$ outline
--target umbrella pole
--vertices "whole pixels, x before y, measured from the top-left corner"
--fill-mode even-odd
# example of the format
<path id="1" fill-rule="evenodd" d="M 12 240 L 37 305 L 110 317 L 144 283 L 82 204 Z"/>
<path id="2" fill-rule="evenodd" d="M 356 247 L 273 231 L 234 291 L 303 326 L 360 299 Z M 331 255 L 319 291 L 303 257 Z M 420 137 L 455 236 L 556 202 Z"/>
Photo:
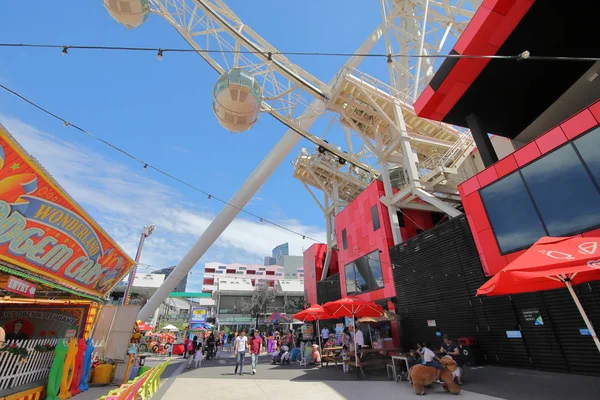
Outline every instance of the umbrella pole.
<path id="1" fill-rule="evenodd" d="M 357 376 L 361 377 L 360 376 L 360 369 L 358 363 L 358 354 L 356 340 L 356 336 L 357 332 L 355 315 L 353 313 L 353 323 L 354 337 L 355 357 L 355 367 L 357 371 Z"/>
<path id="2" fill-rule="evenodd" d="M 586 325 L 589 330 L 599 352 L 600 352 L 600 341 L 598 338 L 593 326 L 581 304 L 576 294 L 573 289 L 570 281 L 564 281 L 565 284 L 575 303 Z"/>
<path id="3" fill-rule="evenodd" d="M 319 319 L 317 319 L 317 332 L 319 344 L 319 352 L 321 355 L 321 367 L 322 365 L 322 345 L 321 341 L 320 328 Z"/>

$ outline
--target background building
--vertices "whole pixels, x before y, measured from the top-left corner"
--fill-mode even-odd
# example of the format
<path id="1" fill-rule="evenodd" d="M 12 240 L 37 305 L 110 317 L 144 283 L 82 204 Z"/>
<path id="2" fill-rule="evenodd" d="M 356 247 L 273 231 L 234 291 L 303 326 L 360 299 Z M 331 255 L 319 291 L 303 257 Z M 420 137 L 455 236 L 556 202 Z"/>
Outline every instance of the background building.
<path id="1" fill-rule="evenodd" d="M 213 297 L 215 303 L 217 330 L 230 330 L 249 329 L 255 326 L 255 317 L 243 314 L 242 310 L 243 304 L 250 301 L 256 286 L 256 282 L 260 283 L 260 279 L 253 279 L 246 277 L 217 277 Z M 304 281 L 297 279 L 283 279 L 272 281 L 265 281 L 269 283 L 274 282 L 272 289 L 276 291 L 275 301 L 267 308 L 267 312 L 260 317 L 258 325 L 265 325 L 270 323 L 269 316 L 276 311 L 289 317 L 303 309 L 304 295 Z"/>
<path id="2" fill-rule="evenodd" d="M 284 276 L 289 279 L 298 278 L 302 278 L 304 273 L 303 264 L 303 256 L 294 256 L 289 254 L 289 243 L 285 243 L 275 247 L 272 251 L 272 256 L 265 256 L 264 263 L 265 266 L 284 266 Z"/>
<path id="3" fill-rule="evenodd" d="M 131 289 L 131 293 L 130 304 L 138 304 L 142 306 L 146 303 L 147 299 L 151 297 L 164 281 L 166 277 L 164 274 L 136 272 Z M 128 283 L 129 275 L 127 275 L 115 286 L 109 297 L 111 303 L 117 305 L 121 304 L 124 293 Z"/>
<path id="4" fill-rule="evenodd" d="M 174 292 L 184 292 L 186 291 L 187 281 L 187 274 L 184 279 L 180 281 L 174 290 Z M 174 270 L 176 266 L 172 266 L 155 271 L 152 272 L 152 274 L 161 274 L 165 275 L 165 277 L 169 276 L 172 271 Z"/>
<path id="5" fill-rule="evenodd" d="M 286 267 L 279 265 L 264 266 L 253 264 L 224 264 L 215 262 L 205 264 L 202 292 L 211 294 L 212 299 L 200 299 L 201 305 L 206 305 L 210 310 L 211 316 L 215 317 L 217 325 L 228 326 L 232 329 L 254 325 L 254 321 L 250 316 L 244 315 L 241 311 L 242 304 L 248 301 L 256 286 L 264 283 L 277 292 L 275 301 L 269 308 L 269 314 L 278 311 L 290 315 L 303 309 L 304 291 L 303 268 L 288 268 L 290 279 L 286 275 Z"/>

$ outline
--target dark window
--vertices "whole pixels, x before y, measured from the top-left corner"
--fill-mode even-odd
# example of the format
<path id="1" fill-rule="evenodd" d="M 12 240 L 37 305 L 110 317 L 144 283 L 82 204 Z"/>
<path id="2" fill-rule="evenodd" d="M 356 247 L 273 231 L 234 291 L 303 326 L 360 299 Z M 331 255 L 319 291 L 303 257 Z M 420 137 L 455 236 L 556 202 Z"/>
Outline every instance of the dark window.
<path id="1" fill-rule="evenodd" d="M 346 288 L 347 294 L 359 293 L 377 289 L 384 287 L 380 260 L 379 255 L 379 250 L 377 250 L 350 263 L 345 266 Z"/>
<path id="2" fill-rule="evenodd" d="M 347 237 L 346 229 L 343 229 L 342 232 L 342 241 L 343 249 L 346 250 L 348 248 Z"/>
<path id="3" fill-rule="evenodd" d="M 399 226 L 403 228 L 406 227 L 405 222 L 404 215 L 401 211 L 397 211 L 397 215 L 399 223 Z"/>
<path id="4" fill-rule="evenodd" d="M 519 173 L 515 172 L 481 190 L 480 194 L 487 212 L 490 223 L 493 228 L 501 253 L 507 253 L 530 245 L 541 237 L 545 235 L 545 231 L 538 217 L 537 213 Z"/>
<path id="5" fill-rule="evenodd" d="M 445 214 L 436 212 L 431 212 L 431 214 L 432 222 L 433 226 L 437 226 L 444 218 Z"/>
<path id="6" fill-rule="evenodd" d="M 595 178 L 596 185 L 600 185 L 600 126 L 592 131 L 577 139 L 573 142 L 579 152 L 591 174 Z"/>
<path id="7" fill-rule="evenodd" d="M 488 186 L 479 192 L 502 254 L 508 253 L 528 247 L 543 236 L 568 236 L 597 228 L 600 224 L 600 193 L 598 189 L 598 178 L 600 178 L 600 154 L 597 150 L 600 146 L 600 127 L 590 132 L 538 159 L 514 173 Z"/>
<path id="8" fill-rule="evenodd" d="M 582 231 L 593 226 L 600 225 L 600 196 L 574 149 L 572 145 L 567 145 L 539 159 L 521 170 L 522 174 L 547 230 L 549 236 L 562 236 Z"/>
<path id="9" fill-rule="evenodd" d="M 373 230 L 376 231 L 379 229 L 380 229 L 380 222 L 379 218 L 377 205 L 375 205 L 371 207 L 371 215 L 373 227 Z"/>

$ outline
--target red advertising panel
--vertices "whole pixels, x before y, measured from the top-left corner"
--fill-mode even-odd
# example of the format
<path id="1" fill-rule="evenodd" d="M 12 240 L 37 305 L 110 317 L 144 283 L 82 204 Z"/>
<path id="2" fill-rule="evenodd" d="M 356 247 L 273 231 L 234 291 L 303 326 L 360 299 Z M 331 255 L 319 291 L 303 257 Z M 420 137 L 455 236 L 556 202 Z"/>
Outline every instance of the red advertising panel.
<path id="1" fill-rule="evenodd" d="M 102 296 L 110 291 L 132 267 L 134 262 L 119 247 L 92 219 L 20 146 L 1 124 L 0 127 L 0 259 L 49 278 L 58 283 L 98 296 Z"/>
<path id="2" fill-rule="evenodd" d="M 27 297 L 33 298 L 37 289 L 37 285 L 31 283 L 24 280 L 20 279 L 10 276 L 8 281 L 4 289 L 11 292 L 23 295 Z"/>

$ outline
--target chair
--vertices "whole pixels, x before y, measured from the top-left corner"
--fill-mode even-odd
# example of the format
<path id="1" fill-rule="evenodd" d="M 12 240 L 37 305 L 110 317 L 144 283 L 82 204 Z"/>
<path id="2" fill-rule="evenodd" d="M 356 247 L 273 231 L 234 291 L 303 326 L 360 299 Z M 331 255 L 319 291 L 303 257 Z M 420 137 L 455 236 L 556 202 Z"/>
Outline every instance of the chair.
<path id="1" fill-rule="evenodd" d="M 396 379 L 397 381 L 397 378 L 395 378 L 392 376 L 394 372 L 394 366 L 391 364 L 386 364 L 386 373 L 387 371 L 388 380 L 391 380 Z"/>

